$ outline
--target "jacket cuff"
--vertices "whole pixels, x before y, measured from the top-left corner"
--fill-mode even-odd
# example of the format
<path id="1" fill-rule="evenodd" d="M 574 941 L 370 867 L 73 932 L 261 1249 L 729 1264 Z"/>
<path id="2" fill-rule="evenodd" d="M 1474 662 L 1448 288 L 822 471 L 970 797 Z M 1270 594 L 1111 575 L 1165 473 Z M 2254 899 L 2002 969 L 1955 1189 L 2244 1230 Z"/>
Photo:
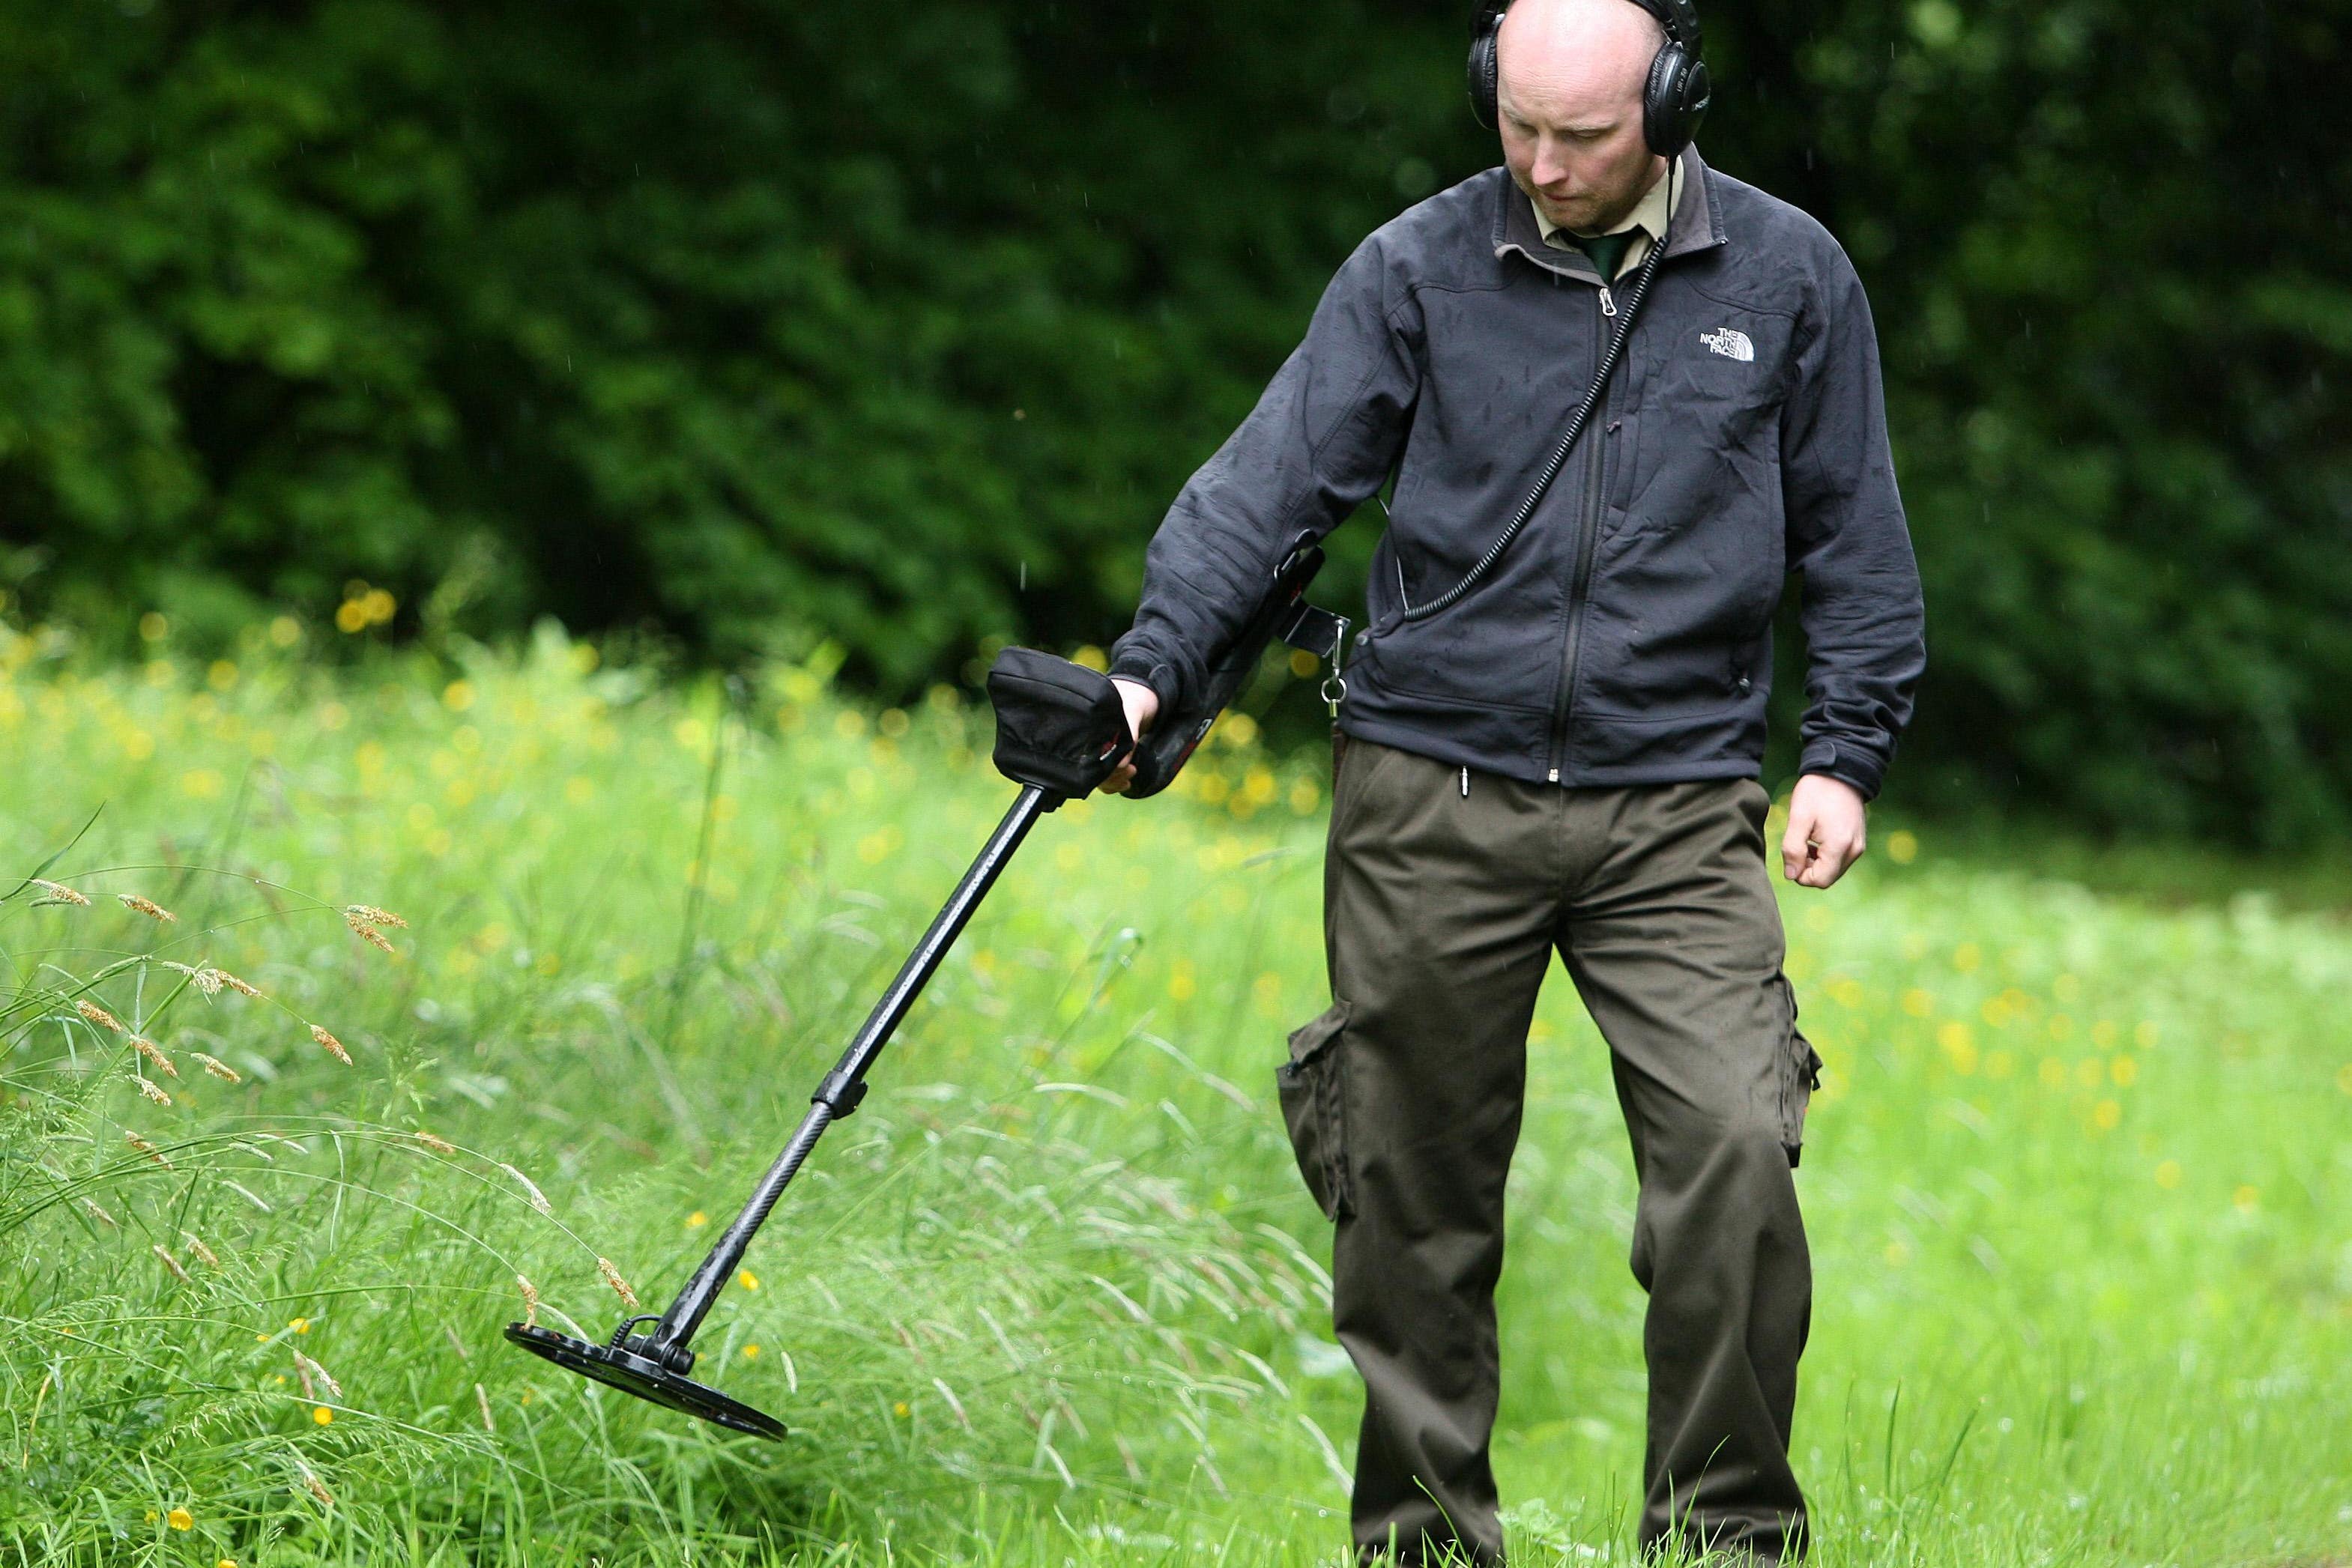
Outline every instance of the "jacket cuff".
<path id="1" fill-rule="evenodd" d="M 1158 698 L 1160 716 L 1163 718 L 1176 708 L 1180 689 L 1180 682 L 1174 668 L 1164 661 L 1157 660 L 1141 648 L 1118 652 L 1106 672 L 1110 675 L 1140 683 L 1150 687 Z"/>
<path id="2" fill-rule="evenodd" d="M 1826 738 L 1815 738 L 1803 747 L 1800 765 L 1800 775 L 1818 774 L 1838 779 L 1856 790 L 1866 803 L 1875 799 L 1882 787 L 1885 767 L 1883 760 L 1862 747 L 1850 743 L 1841 745 Z"/>

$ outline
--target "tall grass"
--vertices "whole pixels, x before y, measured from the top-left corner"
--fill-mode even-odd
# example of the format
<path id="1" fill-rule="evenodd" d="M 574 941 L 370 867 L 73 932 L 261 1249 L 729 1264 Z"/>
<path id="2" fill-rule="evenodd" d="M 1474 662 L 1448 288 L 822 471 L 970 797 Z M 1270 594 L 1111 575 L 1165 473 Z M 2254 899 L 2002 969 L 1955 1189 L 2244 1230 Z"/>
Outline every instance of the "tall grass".
<path id="1" fill-rule="evenodd" d="M 1325 1323 L 1325 1232 L 1297 1186 L 1265 1090 L 1283 1031 L 1320 1007 L 1318 769 L 1268 760 L 1234 726 L 1172 801 L 1073 804 L 1043 823 L 883 1060 L 867 1108 L 828 1137 L 703 1333 L 698 1375 L 787 1420 L 784 1445 L 733 1438 L 585 1384 L 501 1343 L 530 1283 L 541 1320 L 601 1340 L 627 1311 L 601 1262 L 657 1312 L 782 1140 L 816 1081 L 1012 794 L 985 767 L 988 717 L 944 690 L 912 712 L 873 715 L 834 700 L 815 668 L 779 667 L 752 686 L 667 689 L 549 634 L 525 653 L 330 685 L 263 638 L 236 664 L 78 674 L 25 638 L 0 646 L 14 867 L 89 897 L 85 907 L 29 882 L 0 905 L 9 976 L 0 1149 L 0 1530 L 22 1562 L 829 1561 L 939 1552 L 974 1562 L 1317 1560 L 1340 1544 L 1357 1393 Z M 1882 831 L 1882 853 L 1832 895 L 1790 897 L 1793 972 L 1830 1070 L 1801 1174 L 1821 1286 L 1796 1446 L 1829 1563 L 2282 1563 L 2342 1552 L 2352 1531 L 2352 1447 L 2341 1368 L 2352 1345 L 2352 1061 L 2335 1009 L 2352 972 L 2352 935 L 2251 899 L 2152 912 Z M 1602 1050 L 1558 978 L 1538 1019 L 1504 1298 L 1507 1391 L 1497 1453 L 1522 1557 L 1621 1555 L 1641 1457 L 1640 1299 L 1623 1263 L 1632 1186 Z"/>

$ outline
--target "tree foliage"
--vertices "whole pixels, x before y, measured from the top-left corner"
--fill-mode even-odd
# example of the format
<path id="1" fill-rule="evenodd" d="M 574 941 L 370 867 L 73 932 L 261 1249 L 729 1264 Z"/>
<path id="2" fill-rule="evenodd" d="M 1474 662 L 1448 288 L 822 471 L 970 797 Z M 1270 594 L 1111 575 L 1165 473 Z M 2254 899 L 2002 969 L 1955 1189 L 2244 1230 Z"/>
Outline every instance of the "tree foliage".
<path id="1" fill-rule="evenodd" d="M 955 671 L 987 636 L 1103 641 L 1124 625 L 1150 527 L 1289 349 L 1328 272 L 1364 233 L 1412 200 L 1494 161 L 1459 99 L 1461 18 L 1391 0 L 1145 0 L 1116 6 L 959 0 L 879 10 L 833 0 L 679 0 L 675 4 L 0 0 L 0 526 L 14 588 L 37 611 L 106 627 L 160 605 L 184 625 L 227 627 L 274 603 L 327 611 L 354 577 L 492 630 L 548 612 L 582 629 L 652 626 L 713 658 L 827 633 L 886 691 Z M 2352 723 L 2329 695 L 2352 674 L 2352 474 L 2341 438 L 2352 340 L 2352 139 L 2328 105 L 2349 25 L 2328 11 L 2066 1 L 1761 4 L 1707 14 L 1720 93 L 1704 143 L 1712 162 L 1814 211 L 1854 253 L 1878 310 L 1903 476 L 1930 591 L 1932 676 L 1906 769 L 1916 788 L 2011 789 L 2096 821 L 2285 837 L 2352 819 Z M 1344 531 L 1338 588 L 1370 544 L 1363 524 Z"/>

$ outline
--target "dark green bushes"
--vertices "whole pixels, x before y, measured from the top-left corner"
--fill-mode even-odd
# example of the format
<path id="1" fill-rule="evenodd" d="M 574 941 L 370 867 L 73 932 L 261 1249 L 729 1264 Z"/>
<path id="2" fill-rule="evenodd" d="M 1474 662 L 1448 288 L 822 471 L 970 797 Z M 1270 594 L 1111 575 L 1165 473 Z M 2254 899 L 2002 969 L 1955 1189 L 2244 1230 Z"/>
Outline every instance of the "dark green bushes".
<path id="1" fill-rule="evenodd" d="M 153 606 L 201 638 L 285 603 L 324 620 L 355 578 L 394 590 L 406 632 L 437 585 L 436 614 L 485 632 L 549 612 L 583 629 L 649 628 L 718 659 L 823 632 L 851 648 L 855 674 L 892 691 L 956 669 L 988 634 L 1099 642 L 1123 626 L 1144 541 L 1171 491 L 1246 408 L 1345 251 L 1405 202 L 1493 161 L 1457 96 L 1461 17 L 1370 0 L 871 7 L 825 0 L 626 5 L 0 1 L 0 524 L 11 588 L 32 610 L 116 636 Z M 1877 305 L 1906 490 L 1930 586 L 1934 674 L 1900 786 L 1917 793 L 2020 792 L 2094 822 L 2281 838 L 2347 824 L 2352 741 L 2333 690 L 2352 675 L 2352 472 L 2344 457 L 2352 165 L 2332 69 L 2350 38 L 2323 14 L 2076 3 L 1770 4 L 1709 14 L 1721 90 L 1709 157 L 1823 216 L 1855 253 Z M 1332 587 L 1370 543 L 1358 524 Z"/>

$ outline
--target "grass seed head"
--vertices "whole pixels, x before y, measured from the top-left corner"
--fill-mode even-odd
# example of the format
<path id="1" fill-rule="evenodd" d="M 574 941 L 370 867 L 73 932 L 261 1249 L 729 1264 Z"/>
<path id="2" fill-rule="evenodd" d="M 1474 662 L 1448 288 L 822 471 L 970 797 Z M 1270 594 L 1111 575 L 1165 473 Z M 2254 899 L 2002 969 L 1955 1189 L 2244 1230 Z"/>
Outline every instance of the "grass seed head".
<path id="1" fill-rule="evenodd" d="M 186 976 L 203 996 L 210 998 L 217 995 L 223 985 L 223 975 L 209 966 L 192 966 L 166 960 L 163 967 Z"/>
<path id="2" fill-rule="evenodd" d="M 261 998 L 263 995 L 257 988 L 233 974 L 215 968 L 209 971 L 216 976 L 219 982 L 248 998 Z"/>
<path id="3" fill-rule="evenodd" d="M 636 1310 L 640 1304 L 638 1298 L 611 1261 L 600 1256 L 597 1260 L 598 1268 L 605 1281 L 622 1299 L 630 1309 Z"/>
<path id="4" fill-rule="evenodd" d="M 206 1072 L 233 1084 L 241 1082 L 242 1075 L 228 1065 L 204 1052 L 198 1051 L 192 1053 Z"/>
<path id="5" fill-rule="evenodd" d="M 362 904 L 347 905 L 343 912 L 348 921 L 376 925 L 386 925 L 405 929 L 410 925 L 406 920 L 394 914 L 375 906 Z"/>
<path id="6" fill-rule="evenodd" d="M 352 1060 L 341 1042 L 332 1034 L 320 1026 L 311 1023 L 310 1030 L 314 1040 L 346 1066 L 352 1065 Z"/>
<path id="7" fill-rule="evenodd" d="M 220 1258 L 199 1238 L 191 1231 L 182 1230 L 183 1243 L 191 1253 L 208 1267 L 216 1270 L 223 1267 Z"/>
<path id="8" fill-rule="evenodd" d="M 304 1466 L 301 1473 L 302 1480 L 305 1488 L 322 1506 L 331 1510 L 335 1506 L 335 1498 L 316 1474 Z"/>
<path id="9" fill-rule="evenodd" d="M 127 1032 L 123 1025 L 109 1010 L 85 999 L 76 1001 L 76 1008 L 80 1016 L 90 1022 L 118 1033 Z"/>
<path id="10" fill-rule="evenodd" d="M 551 1207 L 543 1194 L 529 1177 L 513 1166 L 501 1162 L 499 1168 L 513 1178 L 525 1191 L 531 1207 L 542 1216 L 551 1216 Z"/>
<path id="11" fill-rule="evenodd" d="M 191 1278 L 180 1263 L 167 1249 L 159 1243 L 153 1245 L 151 1249 L 174 1278 L 184 1282 L 193 1283 Z"/>
<path id="12" fill-rule="evenodd" d="M 130 1041 L 139 1052 L 165 1074 L 175 1079 L 179 1076 L 172 1061 L 154 1042 L 142 1036 L 132 1035 Z"/>
<path id="13" fill-rule="evenodd" d="M 346 925 L 354 935 L 390 956 L 397 956 L 397 949 L 377 928 L 362 921 L 355 915 L 346 913 Z"/>
<path id="14" fill-rule="evenodd" d="M 297 1350 L 293 1354 L 298 1368 L 305 1374 L 306 1391 L 310 1386 L 310 1379 L 314 1376 L 320 1385 L 324 1386 L 331 1396 L 339 1399 L 343 1398 L 343 1392 L 337 1381 L 322 1364 Z"/>
<path id="15" fill-rule="evenodd" d="M 91 903 L 88 897 L 74 888 L 44 879 L 34 878 L 31 884 L 42 891 L 45 896 L 37 902 L 37 905 L 64 904 L 86 907 Z"/>
<path id="16" fill-rule="evenodd" d="M 481 1384 L 478 1383 L 474 1385 L 483 1426 L 486 1431 L 495 1436 L 497 1430 L 486 1390 Z"/>
<path id="17" fill-rule="evenodd" d="M 518 1273 L 515 1277 L 525 1304 L 525 1314 L 524 1326 L 529 1327 L 535 1325 L 537 1312 L 541 1303 L 539 1292 L 528 1278 Z"/>
<path id="18" fill-rule="evenodd" d="M 154 1145 L 133 1133 L 125 1132 L 125 1139 L 132 1148 L 145 1155 L 157 1165 L 166 1169 L 173 1168 L 172 1163 Z"/>
<path id="19" fill-rule="evenodd" d="M 117 897 L 126 907 L 163 923 L 175 923 L 177 917 L 151 900 L 140 895 L 131 894 L 118 894 Z"/>
<path id="20" fill-rule="evenodd" d="M 421 1145 L 437 1153 L 447 1155 L 453 1155 L 458 1152 L 457 1146 L 429 1132 L 419 1129 L 413 1134 Z"/>
<path id="21" fill-rule="evenodd" d="M 120 1228 L 119 1224 L 111 1214 L 93 1199 L 84 1197 L 79 1201 L 84 1210 L 111 1228 Z"/>
<path id="22" fill-rule="evenodd" d="M 134 1074 L 134 1081 L 143 1095 L 152 1103 L 161 1107 L 168 1108 L 173 1103 L 171 1095 L 160 1086 L 145 1077 Z"/>

